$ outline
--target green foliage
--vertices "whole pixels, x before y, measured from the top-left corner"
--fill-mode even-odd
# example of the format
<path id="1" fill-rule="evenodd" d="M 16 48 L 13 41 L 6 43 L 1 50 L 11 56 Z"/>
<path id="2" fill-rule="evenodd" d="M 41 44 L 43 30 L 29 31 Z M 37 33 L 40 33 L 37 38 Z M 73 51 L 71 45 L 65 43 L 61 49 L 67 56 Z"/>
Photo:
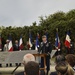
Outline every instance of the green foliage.
<path id="1" fill-rule="evenodd" d="M 13 44 L 16 39 L 19 40 L 21 34 L 23 37 L 24 45 L 26 42 L 27 40 L 28 42 L 29 32 L 30 31 L 31 31 L 33 39 L 32 39 L 33 41 L 36 37 L 37 32 L 41 33 L 40 34 L 41 37 L 44 33 L 45 33 L 46 29 L 49 34 L 49 41 L 51 41 L 54 45 L 55 40 L 56 30 L 57 27 L 58 29 L 58 31 L 60 39 L 62 42 L 63 43 L 64 43 L 65 37 L 67 30 L 70 30 L 71 34 L 71 38 L 74 42 L 75 41 L 74 37 L 75 39 L 75 9 L 74 9 L 70 11 L 66 13 L 65 13 L 61 11 L 60 11 L 48 16 L 45 16 L 45 20 L 42 16 L 40 17 L 38 18 L 40 18 L 38 26 L 36 22 L 33 22 L 31 26 L 17 27 L 11 27 L 13 26 L 5 27 L 0 27 L 0 32 L 2 33 L 3 43 L 4 44 L 6 39 L 8 39 L 8 35 L 11 34 L 12 36 L 13 42 Z"/>

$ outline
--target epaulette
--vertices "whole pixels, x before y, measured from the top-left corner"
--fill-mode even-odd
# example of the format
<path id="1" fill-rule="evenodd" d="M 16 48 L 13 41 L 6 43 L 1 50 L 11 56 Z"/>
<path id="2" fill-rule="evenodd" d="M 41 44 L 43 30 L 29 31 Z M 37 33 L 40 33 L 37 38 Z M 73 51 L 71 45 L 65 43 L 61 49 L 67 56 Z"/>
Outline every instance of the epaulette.
<path id="1" fill-rule="evenodd" d="M 43 42 L 40 43 L 43 44 Z"/>
<path id="2" fill-rule="evenodd" d="M 48 43 L 50 43 L 49 41 Z"/>

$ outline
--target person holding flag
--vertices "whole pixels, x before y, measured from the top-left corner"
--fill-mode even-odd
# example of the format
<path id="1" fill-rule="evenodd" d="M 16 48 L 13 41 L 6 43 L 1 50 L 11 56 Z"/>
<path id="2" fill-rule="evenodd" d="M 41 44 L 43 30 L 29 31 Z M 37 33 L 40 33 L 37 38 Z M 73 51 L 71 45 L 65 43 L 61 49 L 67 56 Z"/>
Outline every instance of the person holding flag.
<path id="1" fill-rule="evenodd" d="M 29 32 L 29 48 L 30 46 L 29 50 L 31 50 L 33 45 L 32 44 L 32 39 L 31 32 Z"/>
<path id="2" fill-rule="evenodd" d="M 4 45 L 4 49 L 2 50 L 10 52 L 13 51 L 13 47 L 12 42 L 11 35 L 9 35 L 9 39 L 6 40 L 6 44 Z"/>
<path id="3" fill-rule="evenodd" d="M 24 46 L 25 50 L 29 50 L 30 47 L 29 42 L 30 41 L 27 41 L 25 47 Z"/>
<path id="4" fill-rule="evenodd" d="M 60 47 L 60 40 L 58 35 L 58 31 L 56 34 L 55 43 L 55 49 L 57 50 L 56 55 L 57 55 L 61 54 Z"/>
<path id="5" fill-rule="evenodd" d="M 37 34 L 38 39 L 40 39 L 40 35 L 38 31 Z"/>
<path id="6" fill-rule="evenodd" d="M 34 40 L 32 48 L 34 50 L 38 50 L 39 46 L 39 37 L 40 39 L 39 33 L 37 33 L 36 40 Z"/>
<path id="7" fill-rule="evenodd" d="M 74 43 L 72 39 L 70 42 L 70 53 L 73 54 L 74 54 Z"/>
<path id="8" fill-rule="evenodd" d="M 11 52 L 13 51 L 13 47 L 11 35 L 9 35 L 9 40 L 8 51 Z"/>
<path id="9" fill-rule="evenodd" d="M 67 54 L 70 54 L 70 50 L 71 44 L 70 46 L 71 41 L 70 36 L 70 32 L 68 31 L 66 35 L 65 44 L 66 50 L 67 48 Z"/>
<path id="10" fill-rule="evenodd" d="M 20 51 L 23 50 L 23 42 L 22 37 L 21 35 L 19 42 L 19 49 Z"/>
<path id="11" fill-rule="evenodd" d="M 35 50 L 36 45 L 36 41 L 35 39 L 32 43 L 32 45 L 31 49 L 34 50 Z"/>
<path id="12" fill-rule="evenodd" d="M 37 32 L 36 42 L 35 46 L 35 50 L 39 50 L 39 37 Z"/>
<path id="13" fill-rule="evenodd" d="M 11 52 L 13 51 L 13 47 L 12 42 L 11 35 L 9 35 L 9 41 L 7 38 L 6 43 L 4 46 L 4 51 Z M 12 66 L 11 62 L 10 64 L 6 64 L 6 67 L 8 67 L 8 65 Z"/>

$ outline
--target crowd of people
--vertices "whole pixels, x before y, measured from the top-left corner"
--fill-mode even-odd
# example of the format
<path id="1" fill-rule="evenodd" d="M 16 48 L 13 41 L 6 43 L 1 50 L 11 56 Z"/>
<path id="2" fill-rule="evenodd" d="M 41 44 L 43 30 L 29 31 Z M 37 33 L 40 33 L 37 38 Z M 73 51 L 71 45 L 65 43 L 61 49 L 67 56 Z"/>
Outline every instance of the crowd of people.
<path id="1" fill-rule="evenodd" d="M 55 69 L 56 71 L 50 73 L 50 75 L 75 75 L 75 55 L 73 54 L 69 54 L 65 56 L 61 55 L 56 56 L 55 60 L 56 66 L 55 64 Z"/>
<path id="2" fill-rule="evenodd" d="M 61 41 L 59 45 L 59 41 L 54 40 L 56 41 L 55 44 L 53 44 L 49 42 L 47 36 L 45 35 L 43 36 L 42 37 L 42 42 L 39 41 L 38 46 L 37 45 L 38 51 L 40 49 L 41 45 L 44 45 L 42 43 L 44 42 L 43 38 L 47 38 L 45 40 L 45 42 L 50 43 L 50 44 L 51 47 L 49 48 L 57 50 L 56 55 L 61 54 L 62 54 L 62 48 L 65 48 L 66 53 L 69 54 L 74 54 L 75 50 L 74 49 L 74 45 L 73 41 L 70 40 L 70 44 L 67 45 L 70 45 L 70 48 L 66 46 L 63 47 Z M 36 49 L 36 44 L 37 40 L 34 40 L 32 43 L 31 41 L 32 47 L 30 47 L 30 44 L 28 40 L 25 45 L 22 46 L 24 47 L 20 50 L 31 50 L 29 49 L 34 50 Z M 19 41 L 17 40 L 14 41 L 16 42 L 12 45 L 13 47 L 13 51 L 19 51 L 20 49 L 19 45 Z M 6 45 L 5 43 L 3 47 L 2 45 L 2 51 L 9 51 L 9 46 L 8 48 L 9 44 L 9 40 L 7 38 L 6 43 Z M 23 44 L 23 42 L 21 43 Z M 58 43 L 58 44 L 57 45 L 57 43 Z M 65 44 L 64 43 L 64 45 L 65 45 Z"/>
<path id="3" fill-rule="evenodd" d="M 44 66 L 44 59 L 45 58 L 41 57 L 41 63 L 39 67 L 39 65 L 36 61 L 34 56 L 31 54 L 26 54 L 23 58 L 23 62 L 22 62 L 24 66 L 24 71 L 17 74 L 15 75 L 49 75 L 49 71 L 51 71 L 50 64 L 51 66 L 50 61 L 51 57 L 52 47 L 51 43 L 47 41 L 47 37 L 45 35 L 43 36 L 42 37 L 42 41 L 38 47 L 38 54 L 42 54 L 46 53 L 46 73 L 44 70 L 40 70 L 40 66 L 42 69 Z M 73 54 L 67 54 L 66 56 L 58 54 L 55 58 L 55 65 L 56 63 L 55 67 L 55 71 L 50 73 L 50 75 L 74 75 L 75 71 L 75 55 Z M 18 50 L 18 41 L 16 40 L 15 43 L 14 48 L 17 52 Z M 6 52 L 8 49 L 8 45 L 6 45 L 10 42 L 7 40 L 6 42 L 8 43 L 4 45 L 4 48 Z"/>
<path id="4" fill-rule="evenodd" d="M 24 75 L 35 75 L 33 74 L 38 75 L 49 75 L 49 71 L 51 70 L 50 65 L 50 55 L 52 51 L 51 43 L 47 41 L 47 37 L 45 36 L 46 35 L 42 36 L 42 41 L 39 48 L 38 49 L 38 53 L 42 53 L 42 54 L 46 53 L 47 54 L 46 57 L 46 74 L 45 71 L 39 69 L 40 67 L 43 68 L 44 66 L 44 59 L 45 58 L 41 57 L 41 63 L 39 68 L 39 64 L 35 62 L 37 61 L 33 60 L 31 60 L 36 58 L 31 58 L 30 54 L 29 56 L 26 56 L 29 58 L 26 59 L 24 58 L 26 57 L 24 57 L 23 61 L 24 61 Z M 55 69 L 56 71 L 50 73 L 50 75 L 74 75 L 75 71 L 75 55 L 74 54 L 70 54 L 66 55 L 67 56 L 61 55 L 60 54 L 56 56 L 55 60 L 56 66 L 55 64 Z M 30 61 L 28 60 L 30 57 Z M 26 60 L 25 62 L 24 59 Z"/>
<path id="5" fill-rule="evenodd" d="M 55 62 L 56 66 L 55 64 L 55 69 L 52 73 L 50 68 L 49 72 L 50 71 L 51 72 L 47 74 L 47 72 L 40 70 L 40 66 L 39 65 L 36 61 L 34 55 L 33 55 L 29 53 L 27 54 L 23 57 L 23 59 L 24 71 L 14 74 L 17 75 L 75 75 L 75 55 L 73 54 L 69 54 L 65 56 L 61 55 L 56 56 L 55 58 Z"/>

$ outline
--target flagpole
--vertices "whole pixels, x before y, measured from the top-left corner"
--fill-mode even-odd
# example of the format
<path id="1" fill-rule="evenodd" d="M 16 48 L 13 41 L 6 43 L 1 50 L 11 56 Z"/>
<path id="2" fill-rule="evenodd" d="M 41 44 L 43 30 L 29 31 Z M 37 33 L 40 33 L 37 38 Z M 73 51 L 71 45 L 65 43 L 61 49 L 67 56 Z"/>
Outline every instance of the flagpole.
<path id="1" fill-rule="evenodd" d="M 0 48 L 1 46 L 0 51 L 2 51 L 2 46 L 1 35 L 2 30 L 0 28 Z"/>
<path id="2" fill-rule="evenodd" d="M 9 51 L 8 49 L 9 52 L 13 51 L 13 47 L 12 40 L 11 33 L 10 33 L 8 38 L 9 40 Z"/>
<path id="3" fill-rule="evenodd" d="M 32 39 L 31 34 L 31 30 L 29 30 L 29 43 L 30 47 L 29 50 L 31 50 L 32 46 Z"/>
<path id="4" fill-rule="evenodd" d="M 56 28 L 56 32 L 58 33 L 58 28 Z"/>
<path id="5" fill-rule="evenodd" d="M 57 46 L 57 54 L 61 54 L 59 52 L 60 50 Z M 58 36 L 58 28 L 56 28 L 56 33 Z M 59 37 L 57 37 L 58 39 L 59 41 Z M 58 41 L 58 43 L 59 43 L 59 42 Z"/>

